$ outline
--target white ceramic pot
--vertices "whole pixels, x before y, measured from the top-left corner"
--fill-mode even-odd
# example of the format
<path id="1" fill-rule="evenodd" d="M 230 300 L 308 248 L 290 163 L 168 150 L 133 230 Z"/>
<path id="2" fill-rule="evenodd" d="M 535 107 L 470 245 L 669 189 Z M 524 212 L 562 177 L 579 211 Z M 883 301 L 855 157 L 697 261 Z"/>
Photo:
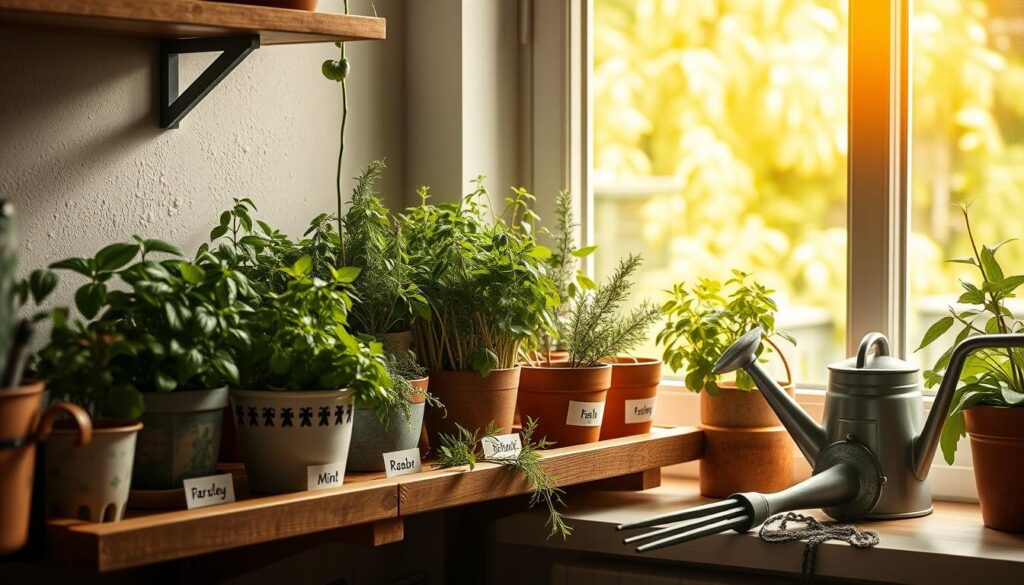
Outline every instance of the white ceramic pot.
<path id="1" fill-rule="evenodd" d="M 354 413 L 353 394 L 351 390 L 305 391 L 273 391 L 231 390 L 232 413 L 243 453 L 250 491 L 262 493 L 280 493 L 307 490 L 307 467 L 338 463 L 343 478 L 351 440 Z"/>
<path id="2" fill-rule="evenodd" d="M 65 426 L 54 428 L 45 445 L 46 510 L 49 516 L 76 518 L 93 522 L 108 522 L 121 520 L 128 499 L 137 435 L 143 423 L 106 420 L 100 420 L 93 423 L 92 441 L 77 447 L 79 430 Z"/>

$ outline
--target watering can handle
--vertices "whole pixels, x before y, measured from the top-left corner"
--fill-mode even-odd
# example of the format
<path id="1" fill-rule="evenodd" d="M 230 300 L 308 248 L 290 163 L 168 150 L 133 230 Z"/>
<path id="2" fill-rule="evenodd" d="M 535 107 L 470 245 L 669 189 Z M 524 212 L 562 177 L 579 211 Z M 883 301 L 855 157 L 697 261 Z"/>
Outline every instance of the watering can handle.
<path id="1" fill-rule="evenodd" d="M 868 353 L 872 347 L 877 347 L 875 355 L 881 355 L 886 356 L 890 355 L 890 348 L 888 340 L 883 334 L 876 332 L 866 334 L 860 344 L 858 351 L 856 362 L 856 366 L 859 370 L 865 367 Z"/>
<path id="2" fill-rule="evenodd" d="M 769 344 L 775 351 L 778 355 L 782 363 L 786 373 L 786 380 L 782 385 L 786 387 L 790 386 L 793 382 L 793 378 L 789 362 L 786 357 L 777 344 L 768 337 L 763 337 L 763 340 Z"/>
<path id="3" fill-rule="evenodd" d="M 38 426 L 37 437 L 40 442 L 45 441 L 52 431 L 55 419 L 63 413 L 70 415 L 79 430 L 75 445 L 79 447 L 87 445 L 92 442 L 93 426 L 90 418 L 86 411 L 77 405 L 62 402 L 51 405 L 44 414 Z"/>

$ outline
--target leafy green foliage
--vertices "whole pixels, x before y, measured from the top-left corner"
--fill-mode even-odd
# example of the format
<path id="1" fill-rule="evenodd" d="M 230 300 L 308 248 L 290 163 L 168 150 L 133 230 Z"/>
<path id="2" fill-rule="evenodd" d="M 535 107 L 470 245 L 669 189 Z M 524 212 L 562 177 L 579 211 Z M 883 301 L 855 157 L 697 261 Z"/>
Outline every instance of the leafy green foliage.
<path id="1" fill-rule="evenodd" d="M 516 459 L 501 458 L 489 459 L 483 457 L 481 445 L 483 438 L 496 436 L 502 432 L 491 421 L 481 436 L 479 429 L 472 432 L 456 424 L 458 433 L 453 436 L 444 434 L 440 436 L 441 444 L 438 450 L 437 459 L 433 465 L 436 469 L 465 466 L 472 470 L 478 462 L 488 462 L 500 464 L 516 469 L 522 474 L 533 489 L 530 501 L 531 507 L 541 502 L 547 506 L 548 518 L 546 525 L 550 527 L 548 538 L 557 534 L 565 539 L 572 534 L 572 528 L 566 524 L 557 507 L 565 505 L 561 496 L 563 491 L 557 487 L 554 479 L 541 467 L 539 450 L 550 448 L 554 444 L 541 437 L 536 442 L 533 438 L 537 425 L 537 420 L 528 417 L 521 433 L 522 450 Z"/>
<path id="2" fill-rule="evenodd" d="M 968 264 L 977 268 L 979 278 L 976 283 L 960 280 L 963 292 L 957 301 L 957 306 L 949 306 L 949 314 L 939 319 L 928 328 L 917 351 L 929 346 L 955 327 L 958 331 L 954 342 L 938 359 L 931 369 L 924 372 L 925 385 L 930 388 L 940 384 L 949 364 L 953 350 L 962 340 L 975 335 L 1017 333 L 1024 332 L 1024 324 L 1016 318 L 1006 305 L 1006 299 L 1014 297 L 1016 291 L 1024 282 L 1024 275 L 1007 276 L 996 258 L 996 253 L 1008 240 L 992 246 L 976 246 L 967 206 L 960 206 L 969 238 L 973 256 L 948 260 L 955 263 Z M 949 414 L 940 437 L 940 445 L 945 459 L 950 465 L 954 462 L 958 442 L 966 433 L 963 411 L 976 405 L 1024 407 L 1024 362 L 1020 349 L 982 349 L 967 357 L 961 375 L 961 385 L 956 389 Z"/>
<path id="3" fill-rule="evenodd" d="M 775 335 L 795 344 L 795 340 L 787 332 L 775 329 L 775 314 L 779 308 L 770 295 L 775 292 L 750 279 L 751 274 L 733 269 L 733 276 L 723 284 L 715 280 L 703 278 L 688 286 L 684 283 L 676 284 L 671 292 L 671 298 L 660 309 L 668 318 L 664 328 L 657 336 L 657 342 L 665 347 L 663 359 L 675 372 L 686 367 L 685 384 L 693 392 L 707 391 L 712 395 L 719 393 L 718 376 L 712 374 L 714 364 L 727 348 L 741 336 L 755 327 L 760 327 L 766 338 Z M 753 382 L 744 372 L 737 372 L 736 380 L 737 388 L 748 391 L 754 388 Z M 760 356 L 767 350 L 766 345 L 762 342 L 755 353 Z"/>
<path id="4" fill-rule="evenodd" d="M 402 232 L 407 243 L 412 279 L 429 302 L 433 319 L 417 320 L 413 326 L 417 348 L 425 365 L 432 370 L 476 370 L 486 377 L 492 369 L 513 367 L 517 363 L 520 346 L 539 331 L 551 331 L 550 310 L 559 303 L 554 285 L 546 273 L 544 262 L 551 254 L 549 249 L 536 243 L 534 227 L 538 217 L 528 208 L 534 197 L 523 189 L 514 189 L 502 214 L 495 217 L 482 178 L 475 180 L 476 189 L 457 204 L 427 205 L 428 188 L 420 188 L 421 205 L 409 209 L 401 220 Z"/>
<path id="5" fill-rule="evenodd" d="M 630 255 L 621 261 L 615 273 L 595 291 L 578 290 L 574 305 L 570 312 L 568 326 L 561 341 L 569 352 L 569 366 L 574 367 L 595 367 L 603 360 L 627 353 L 644 341 L 648 330 L 661 316 L 659 308 L 648 302 L 644 302 L 625 315 L 620 314 L 621 307 L 628 298 L 633 285 L 631 277 L 643 260 L 637 255 Z"/>
<path id="6" fill-rule="evenodd" d="M 417 363 L 415 354 L 411 351 L 401 348 L 397 342 L 382 337 L 385 366 L 393 384 L 383 393 L 374 396 L 369 405 L 373 407 L 380 423 L 386 426 L 392 414 L 397 414 L 408 424 L 412 424 L 411 405 L 414 400 L 422 396 L 428 407 L 445 408 L 439 399 L 425 390 L 413 386 L 411 381 L 424 378 L 427 374 L 426 369 Z"/>
<path id="7" fill-rule="evenodd" d="M 549 276 L 555 284 L 558 302 L 551 310 L 555 333 L 553 339 L 555 347 L 563 348 L 572 317 L 573 302 L 581 292 L 596 289 L 596 284 L 579 266 L 580 260 L 590 255 L 596 250 L 596 246 L 576 247 L 575 231 L 579 226 L 574 217 L 572 195 L 567 191 L 561 191 L 556 199 L 555 226 L 550 232 L 554 244 L 551 255 L 546 262 Z"/>
<path id="8" fill-rule="evenodd" d="M 205 390 L 238 383 L 239 377 L 234 355 L 249 348 L 249 339 L 240 323 L 252 310 L 246 301 L 254 295 L 247 278 L 204 249 L 190 262 L 167 242 L 136 237 L 133 242 L 110 244 L 91 258 L 71 258 L 54 263 L 50 268 L 78 273 L 89 280 L 74 293 L 75 303 L 84 320 L 71 320 L 66 309 L 54 311 L 51 340 L 40 353 L 37 369 L 54 397 L 70 400 L 90 409 L 95 415 L 135 418 L 142 413 L 142 392 L 164 392 L 176 390 Z M 29 279 L 28 290 L 37 302 L 57 285 L 55 274 L 37 270 Z M 151 258 L 155 253 L 170 256 L 158 261 Z"/>

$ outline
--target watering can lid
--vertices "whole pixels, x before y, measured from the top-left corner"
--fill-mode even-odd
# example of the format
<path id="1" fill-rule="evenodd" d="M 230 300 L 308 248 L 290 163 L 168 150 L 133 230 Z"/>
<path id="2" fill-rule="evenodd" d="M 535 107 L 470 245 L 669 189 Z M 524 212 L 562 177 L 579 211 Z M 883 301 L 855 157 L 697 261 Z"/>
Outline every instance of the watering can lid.
<path id="1" fill-rule="evenodd" d="M 828 366 L 829 370 L 842 372 L 887 373 L 918 373 L 918 367 L 890 354 L 889 342 L 885 336 L 880 333 L 874 332 L 866 335 L 859 346 L 858 355 L 843 361 Z M 870 353 L 871 348 L 875 348 L 875 353 Z"/>

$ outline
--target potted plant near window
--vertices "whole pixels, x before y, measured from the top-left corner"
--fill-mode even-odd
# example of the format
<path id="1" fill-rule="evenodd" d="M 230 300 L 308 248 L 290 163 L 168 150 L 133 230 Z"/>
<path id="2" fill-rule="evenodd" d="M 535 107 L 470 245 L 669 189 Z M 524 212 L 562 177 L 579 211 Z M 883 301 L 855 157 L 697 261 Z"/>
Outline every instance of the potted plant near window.
<path id="1" fill-rule="evenodd" d="M 1024 532 L 1024 474 L 1019 463 L 1020 454 L 1024 451 L 1024 354 L 1021 349 L 978 350 L 965 360 L 960 381 L 941 434 L 940 445 L 946 462 L 953 465 L 959 440 L 965 435 L 969 435 L 979 500 L 985 526 L 1003 531 Z M 966 205 L 961 208 L 971 244 L 971 256 L 949 260 L 977 267 L 979 279 L 975 282 L 960 280 L 964 291 L 946 316 L 938 320 L 926 331 L 918 350 L 936 342 L 954 327 L 958 329 L 955 339 L 930 370 L 924 372 L 925 385 L 930 388 L 939 385 L 949 364 L 953 348 L 966 338 L 980 334 L 1024 333 L 1024 324 L 1014 314 L 1006 302 L 1024 282 L 1024 275 L 1007 275 L 995 256 L 997 252 L 1008 240 L 992 246 L 976 245 Z"/>
<path id="2" fill-rule="evenodd" d="M 427 426 L 433 442 L 437 434 L 456 435 L 456 423 L 469 429 L 486 428 L 492 421 L 503 433 L 511 431 L 520 372 L 517 361 L 522 344 L 537 331 L 549 327 L 549 310 L 557 300 L 552 282 L 545 274 L 543 263 L 551 251 L 535 242 L 536 215 L 527 207 L 534 197 L 521 188 L 514 191 L 501 215 L 492 214 L 482 176 L 475 181 L 476 189 L 457 204 L 427 205 L 427 188 L 420 189 L 422 204 L 409 209 L 402 219 L 413 279 L 431 306 L 431 320 L 420 319 L 413 323 L 414 347 L 429 372 L 432 392 L 447 408 L 447 417 L 433 408 L 427 411 Z"/>
<path id="3" fill-rule="evenodd" d="M 392 384 L 386 368 L 380 343 L 362 341 L 349 332 L 347 320 L 351 304 L 352 283 L 359 274 L 356 268 L 330 268 L 329 281 L 312 276 L 313 260 L 307 255 L 301 257 L 291 266 L 280 269 L 289 279 L 282 292 L 266 292 L 253 315 L 245 319 L 246 331 L 252 342 L 252 349 L 241 357 L 241 389 L 231 391 L 231 400 L 250 486 L 254 492 L 277 493 L 307 489 L 307 471 L 310 466 L 336 464 L 339 477 L 343 477 L 349 451 L 355 402 L 385 394 Z"/>
<path id="4" fill-rule="evenodd" d="M 793 482 L 793 442 L 748 376 L 740 372 L 734 381 L 723 381 L 711 372 L 718 357 L 745 332 L 759 326 L 766 333 L 757 353 L 760 357 L 772 346 L 786 367 L 787 379 L 779 383 L 791 394 L 794 388 L 785 358 L 770 338 L 775 335 L 793 343 L 792 336 L 775 328 L 776 303 L 770 296 L 773 291 L 752 280 L 749 274 L 734 269 L 732 278 L 723 283 L 703 277 L 691 285 L 677 284 L 671 292 L 671 298 L 661 308 L 668 320 L 656 340 L 665 347 L 663 359 L 674 371 L 686 368 L 685 384 L 689 390 L 701 393 L 701 426 L 705 434 L 705 454 L 700 463 L 700 490 L 704 496 L 722 498 L 737 492 L 755 491 L 770 493 L 789 487 Z"/>
<path id="5" fill-rule="evenodd" d="M 604 361 L 628 351 L 644 340 L 648 328 L 661 316 L 656 306 L 645 303 L 623 316 L 619 312 L 632 287 L 630 278 L 642 261 L 639 256 L 631 255 L 621 261 L 615 273 L 593 292 L 581 292 L 577 295 L 562 342 L 568 350 L 568 360 L 563 363 L 545 363 L 524 366 L 519 393 L 519 407 L 522 417 L 538 419 L 538 434 L 561 446 L 599 441 L 607 393 L 611 383 L 612 366 Z"/>

